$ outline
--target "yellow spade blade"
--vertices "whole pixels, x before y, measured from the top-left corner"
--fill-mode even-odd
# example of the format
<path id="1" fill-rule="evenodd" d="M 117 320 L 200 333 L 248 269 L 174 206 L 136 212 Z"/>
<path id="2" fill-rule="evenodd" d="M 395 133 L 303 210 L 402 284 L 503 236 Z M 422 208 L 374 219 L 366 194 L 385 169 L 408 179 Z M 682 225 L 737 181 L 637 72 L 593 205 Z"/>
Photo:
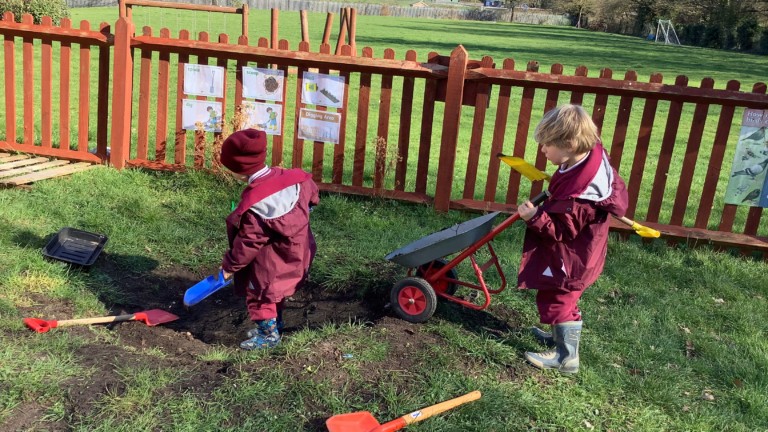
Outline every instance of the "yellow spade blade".
<path id="1" fill-rule="evenodd" d="M 539 170 L 534 166 L 530 164 L 520 157 L 510 156 L 504 155 L 500 153 L 497 157 L 516 171 L 531 181 L 545 180 L 549 180 L 550 176 Z"/>
<path id="2" fill-rule="evenodd" d="M 632 225 L 632 229 L 640 236 L 646 238 L 659 238 L 661 234 L 660 232 L 656 230 L 639 224 L 636 222 Z"/>

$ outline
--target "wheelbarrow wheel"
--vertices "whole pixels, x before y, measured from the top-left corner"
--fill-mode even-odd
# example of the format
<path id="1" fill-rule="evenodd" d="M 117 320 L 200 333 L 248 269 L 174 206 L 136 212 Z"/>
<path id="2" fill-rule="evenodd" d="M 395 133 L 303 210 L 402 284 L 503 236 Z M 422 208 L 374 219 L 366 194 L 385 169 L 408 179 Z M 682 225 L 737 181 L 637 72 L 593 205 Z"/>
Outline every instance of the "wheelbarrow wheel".
<path id="1" fill-rule="evenodd" d="M 416 270 L 416 276 L 424 279 L 428 279 L 430 275 L 435 273 L 447 265 L 447 261 L 443 259 L 439 259 L 419 266 Z M 441 278 L 439 280 L 430 282 L 430 284 L 436 292 L 442 292 L 450 295 L 454 295 L 458 288 L 457 284 L 453 283 Z M 445 274 L 444 278 L 453 279 L 458 279 L 457 273 L 454 267 Z"/>
<path id="2" fill-rule="evenodd" d="M 424 279 L 417 277 L 408 277 L 396 283 L 393 287 L 391 291 L 390 301 L 393 309 L 400 318 L 413 323 L 421 323 L 427 321 L 435 312 L 437 305 L 437 296 L 431 285 Z"/>

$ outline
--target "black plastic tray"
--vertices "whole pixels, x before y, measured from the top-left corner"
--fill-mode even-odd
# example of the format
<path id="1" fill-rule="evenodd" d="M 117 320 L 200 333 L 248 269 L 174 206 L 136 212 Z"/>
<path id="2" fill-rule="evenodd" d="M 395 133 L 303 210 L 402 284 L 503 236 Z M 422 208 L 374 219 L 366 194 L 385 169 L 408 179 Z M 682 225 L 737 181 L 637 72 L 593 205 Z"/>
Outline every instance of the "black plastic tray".
<path id="1" fill-rule="evenodd" d="M 95 262 L 108 240 L 108 238 L 104 235 L 84 231 L 68 227 L 62 229 L 55 235 L 51 239 L 42 251 L 43 255 L 49 258 L 61 261 L 86 267 L 90 266 Z"/>

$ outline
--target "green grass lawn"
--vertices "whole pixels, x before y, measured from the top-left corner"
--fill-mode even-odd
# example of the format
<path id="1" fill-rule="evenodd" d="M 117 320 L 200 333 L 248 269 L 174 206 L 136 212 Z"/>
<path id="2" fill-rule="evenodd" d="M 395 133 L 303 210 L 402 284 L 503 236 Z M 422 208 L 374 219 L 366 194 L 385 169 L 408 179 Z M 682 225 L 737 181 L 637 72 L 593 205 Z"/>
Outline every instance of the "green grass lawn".
<path id="1" fill-rule="evenodd" d="M 19 189 L 0 189 L 0 366 L 0 430 L 144 431 L 148 430 L 322 431 L 325 419 L 334 414 L 367 410 L 382 422 L 479 388 L 483 399 L 411 427 L 415 431 L 752 431 L 768 429 L 767 326 L 768 267 L 766 263 L 703 249 L 671 248 L 661 241 L 648 245 L 611 238 L 605 273 L 582 299 L 585 323 L 580 374 L 571 378 L 527 367 L 522 352 L 539 348 L 525 330 L 538 322 L 533 293 L 509 289 L 493 297 L 490 309 L 478 312 L 444 303 L 426 324 L 415 325 L 393 318 L 386 305 L 391 285 L 405 276 L 406 270 L 384 260 L 386 254 L 428 234 L 475 216 L 457 211 L 436 215 L 429 207 L 327 194 L 312 215 L 319 251 L 311 273 L 312 299 L 298 298 L 286 339 L 276 350 L 247 354 L 236 348 L 245 328 L 242 304 L 225 290 L 188 311 L 179 305 L 185 289 L 216 269 L 226 245 L 223 221 L 241 186 L 202 172 L 179 174 L 101 168 Z M 615 76 L 634 68 L 644 82 L 652 72 L 663 72 L 667 84 L 682 72 L 695 84 L 710 75 L 721 89 L 729 79 L 741 80 L 744 88 L 766 78 L 766 58 L 697 48 L 660 46 L 639 39 L 570 29 L 505 24 L 415 20 L 359 16 L 358 46 L 372 46 L 378 58 L 388 46 L 401 58 L 407 49 L 415 49 L 422 60 L 433 50 L 445 55 L 462 43 L 471 56 L 514 57 L 518 65 L 537 59 L 546 71 L 552 62 L 564 63 L 567 73 L 584 63 L 595 77 L 598 68 L 611 67 Z M 40 251 L 51 235 L 67 225 L 109 236 L 103 255 L 89 272 L 44 259 Z M 55 329 L 45 334 L 33 334 L 22 325 L 23 316 L 65 320 L 155 308 L 169 309 L 181 316 L 180 322 L 152 328 L 139 323 Z M 218 22 L 214 14 L 154 13 L 145 16 L 136 8 L 137 25 L 196 28 L 237 33 L 236 18 Z M 514 281 L 522 243 L 523 227 L 515 224 L 493 242 L 507 276 Z M 115 21 L 117 8 L 73 9 L 73 20 Z M 299 39 L 298 13 L 281 13 L 280 36 L 294 43 Z M 252 11 L 251 36 L 268 36 L 268 11 Z M 325 15 L 309 14 L 313 51 L 320 39 Z M 675 155 L 683 154 L 692 108 L 684 116 Z M 471 110 L 462 117 L 462 130 L 470 130 Z M 457 168 L 466 160 L 466 148 L 461 148 Z M 471 270 L 461 267 L 458 275 L 470 279 Z M 488 281 L 498 287 L 499 277 L 491 274 Z"/>
<path id="2" fill-rule="evenodd" d="M 490 310 L 479 312 L 444 303 L 428 323 L 416 326 L 393 318 L 371 318 L 369 323 L 322 322 L 292 327 L 280 348 L 264 353 L 240 353 L 235 345 L 240 335 L 214 332 L 226 322 L 210 322 L 215 336 L 203 344 L 203 333 L 193 332 L 195 350 L 187 352 L 185 327 L 152 327 L 128 323 L 109 329 L 100 326 L 59 329 L 35 335 L 24 328 L 20 319 L 27 316 L 61 319 L 104 315 L 125 308 L 168 307 L 189 323 L 194 312 L 177 309 L 183 290 L 215 268 L 226 245 L 222 221 L 240 187 L 204 173 L 164 174 L 103 168 L 37 184 L 29 190 L 0 190 L 3 230 L 0 236 L 0 377 L 0 423 L 23 431 L 65 428 L 72 430 L 322 430 L 323 419 L 338 413 L 368 410 L 383 421 L 478 388 L 484 395 L 480 401 L 410 428 L 423 431 L 605 430 L 622 431 L 752 431 L 767 428 L 766 333 L 767 264 L 706 250 L 669 249 L 662 241 L 646 247 L 636 240 L 611 240 L 606 271 L 581 301 L 586 324 L 582 347 L 582 371 L 574 378 L 539 372 L 524 364 L 523 351 L 538 348 L 524 329 L 537 322 L 532 293 L 511 289 L 493 297 Z M 472 217 L 463 213 L 433 214 L 428 207 L 326 194 L 312 216 L 319 247 L 311 279 L 318 292 L 338 298 L 338 314 L 357 298 L 377 304 L 379 317 L 392 284 L 405 276 L 405 270 L 382 259 L 386 254 L 429 233 Z M 110 238 L 102 257 L 88 273 L 43 259 L 40 250 L 49 235 L 66 225 L 106 234 Z M 513 279 L 519 259 L 523 229 L 515 224 L 494 241 L 506 273 Z M 207 313 L 242 313 L 242 306 L 223 291 L 218 298 L 206 300 Z M 469 280 L 468 268 L 460 268 L 460 276 Z"/>

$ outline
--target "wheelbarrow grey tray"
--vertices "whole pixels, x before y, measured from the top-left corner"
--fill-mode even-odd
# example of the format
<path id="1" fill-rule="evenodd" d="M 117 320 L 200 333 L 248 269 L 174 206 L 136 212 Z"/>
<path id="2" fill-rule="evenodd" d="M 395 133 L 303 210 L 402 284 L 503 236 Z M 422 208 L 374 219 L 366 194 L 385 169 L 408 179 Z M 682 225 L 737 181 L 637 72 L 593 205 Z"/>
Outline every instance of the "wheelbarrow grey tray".
<path id="1" fill-rule="evenodd" d="M 494 219 L 501 212 L 494 212 L 478 217 L 431 234 L 409 244 L 389 254 L 384 258 L 388 260 L 409 268 L 413 268 L 452 254 L 473 245 L 491 231 Z"/>

